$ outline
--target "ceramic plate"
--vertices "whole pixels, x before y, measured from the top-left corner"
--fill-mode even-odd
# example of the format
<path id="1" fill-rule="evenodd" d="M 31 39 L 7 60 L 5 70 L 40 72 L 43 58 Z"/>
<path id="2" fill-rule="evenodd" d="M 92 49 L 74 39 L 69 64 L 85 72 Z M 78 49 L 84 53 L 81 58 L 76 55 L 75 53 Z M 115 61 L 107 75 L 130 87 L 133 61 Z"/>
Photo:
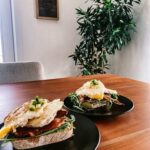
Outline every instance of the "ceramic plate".
<path id="1" fill-rule="evenodd" d="M 72 108 L 69 102 L 69 98 L 68 97 L 64 100 L 64 104 L 66 108 L 73 112 L 88 116 L 103 117 L 110 117 L 120 115 L 133 109 L 134 106 L 132 101 L 126 97 L 119 95 L 118 98 L 120 102 L 124 104 L 123 106 L 118 106 L 120 105 L 113 104 L 111 110 L 106 112 L 107 111 L 102 111 L 101 109 L 97 109 L 90 111 L 88 111 L 84 112 L 74 108 Z"/>

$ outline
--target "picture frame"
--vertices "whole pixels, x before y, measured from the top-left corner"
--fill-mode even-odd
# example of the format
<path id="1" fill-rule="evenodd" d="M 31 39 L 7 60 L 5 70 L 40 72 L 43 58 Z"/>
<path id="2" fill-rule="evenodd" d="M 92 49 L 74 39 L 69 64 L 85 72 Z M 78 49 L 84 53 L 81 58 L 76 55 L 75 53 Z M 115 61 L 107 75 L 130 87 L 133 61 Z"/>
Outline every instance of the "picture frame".
<path id="1" fill-rule="evenodd" d="M 39 19 L 54 20 L 58 20 L 59 18 L 59 9 L 58 0 L 36 0 L 36 18 Z"/>

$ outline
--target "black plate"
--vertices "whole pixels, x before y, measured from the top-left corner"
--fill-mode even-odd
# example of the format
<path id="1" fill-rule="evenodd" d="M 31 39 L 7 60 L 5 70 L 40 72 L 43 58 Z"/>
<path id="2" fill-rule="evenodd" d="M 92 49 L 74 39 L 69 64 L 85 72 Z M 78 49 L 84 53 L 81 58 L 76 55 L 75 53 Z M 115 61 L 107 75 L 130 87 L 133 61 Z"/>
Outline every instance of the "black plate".
<path id="1" fill-rule="evenodd" d="M 107 111 L 102 111 L 101 109 L 97 109 L 90 111 L 88 111 L 84 112 L 77 109 L 71 107 L 69 102 L 69 98 L 67 97 L 64 101 L 64 106 L 71 111 L 77 113 L 88 116 L 93 117 L 110 117 L 120 115 L 133 109 L 134 106 L 132 101 L 127 98 L 123 96 L 119 95 L 118 98 L 120 102 L 124 104 L 123 106 L 118 106 L 120 105 L 113 104 L 111 110 L 106 112 Z"/>
<path id="2" fill-rule="evenodd" d="M 87 118 L 81 115 L 75 114 L 74 115 L 76 119 L 75 124 L 76 129 L 74 131 L 74 136 L 71 138 L 62 142 L 57 143 L 44 146 L 32 149 L 33 150 L 67 150 L 96 150 L 97 147 L 99 143 L 101 136 L 98 130 L 93 122 Z M 9 144 L 6 144 L 4 147 L 0 146 L 0 150 L 13 150 L 12 146 L 9 142 Z M 2 123 L 0 126 L 1 129 L 2 125 Z"/>

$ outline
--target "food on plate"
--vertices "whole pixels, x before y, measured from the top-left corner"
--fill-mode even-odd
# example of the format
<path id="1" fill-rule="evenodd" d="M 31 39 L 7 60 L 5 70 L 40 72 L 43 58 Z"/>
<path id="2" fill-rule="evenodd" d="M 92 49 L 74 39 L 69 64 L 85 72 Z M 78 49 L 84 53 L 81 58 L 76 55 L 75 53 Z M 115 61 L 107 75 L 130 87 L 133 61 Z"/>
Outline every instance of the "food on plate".
<path id="1" fill-rule="evenodd" d="M 35 97 L 35 99 L 25 103 L 20 107 L 16 109 L 10 113 L 8 115 L 4 120 L 4 125 L 0 130 L 0 141 L 11 141 L 15 149 L 27 149 L 40 146 L 58 142 L 63 141 L 73 136 L 73 127 L 74 129 L 73 123 L 75 120 L 73 116 L 68 117 L 66 116 L 68 112 L 64 109 L 62 108 L 63 106 L 63 102 L 59 100 L 61 99 L 56 99 L 52 101 L 48 101 L 47 99 L 43 99 L 38 97 Z"/>
<path id="2" fill-rule="evenodd" d="M 70 93 L 67 99 L 68 99 L 69 102 L 71 106 L 72 107 L 81 111 L 89 111 L 97 109 L 101 109 L 102 107 L 102 110 L 108 111 L 113 107 L 111 106 L 116 105 L 123 106 L 124 104 L 120 102 L 118 98 L 118 94 L 116 90 L 107 89 L 101 81 L 99 80 L 94 79 L 94 80 L 89 81 L 83 84 L 83 86 L 78 89 L 73 93 Z"/>

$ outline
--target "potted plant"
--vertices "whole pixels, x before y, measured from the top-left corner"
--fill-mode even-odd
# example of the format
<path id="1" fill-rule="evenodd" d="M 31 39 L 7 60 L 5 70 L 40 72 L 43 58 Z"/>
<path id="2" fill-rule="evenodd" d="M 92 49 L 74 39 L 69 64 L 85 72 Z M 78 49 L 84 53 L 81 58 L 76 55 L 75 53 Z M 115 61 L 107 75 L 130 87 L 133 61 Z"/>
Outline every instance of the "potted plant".
<path id="1" fill-rule="evenodd" d="M 77 22 L 79 26 L 78 25 L 77 31 L 78 29 L 80 36 L 81 34 L 81 42 L 76 46 L 74 54 L 70 55 L 73 59 L 75 61 L 75 65 L 81 66 L 80 67 L 81 71 L 83 75 L 95 74 L 102 73 L 106 73 L 106 70 L 109 69 L 108 56 L 109 55 L 115 54 L 117 50 L 121 50 L 121 48 L 130 42 L 132 33 L 136 30 L 136 25 L 134 17 L 134 4 L 140 4 L 140 0 L 90 0 L 94 2 L 86 10 L 80 9 L 76 9 L 78 17 Z"/>

